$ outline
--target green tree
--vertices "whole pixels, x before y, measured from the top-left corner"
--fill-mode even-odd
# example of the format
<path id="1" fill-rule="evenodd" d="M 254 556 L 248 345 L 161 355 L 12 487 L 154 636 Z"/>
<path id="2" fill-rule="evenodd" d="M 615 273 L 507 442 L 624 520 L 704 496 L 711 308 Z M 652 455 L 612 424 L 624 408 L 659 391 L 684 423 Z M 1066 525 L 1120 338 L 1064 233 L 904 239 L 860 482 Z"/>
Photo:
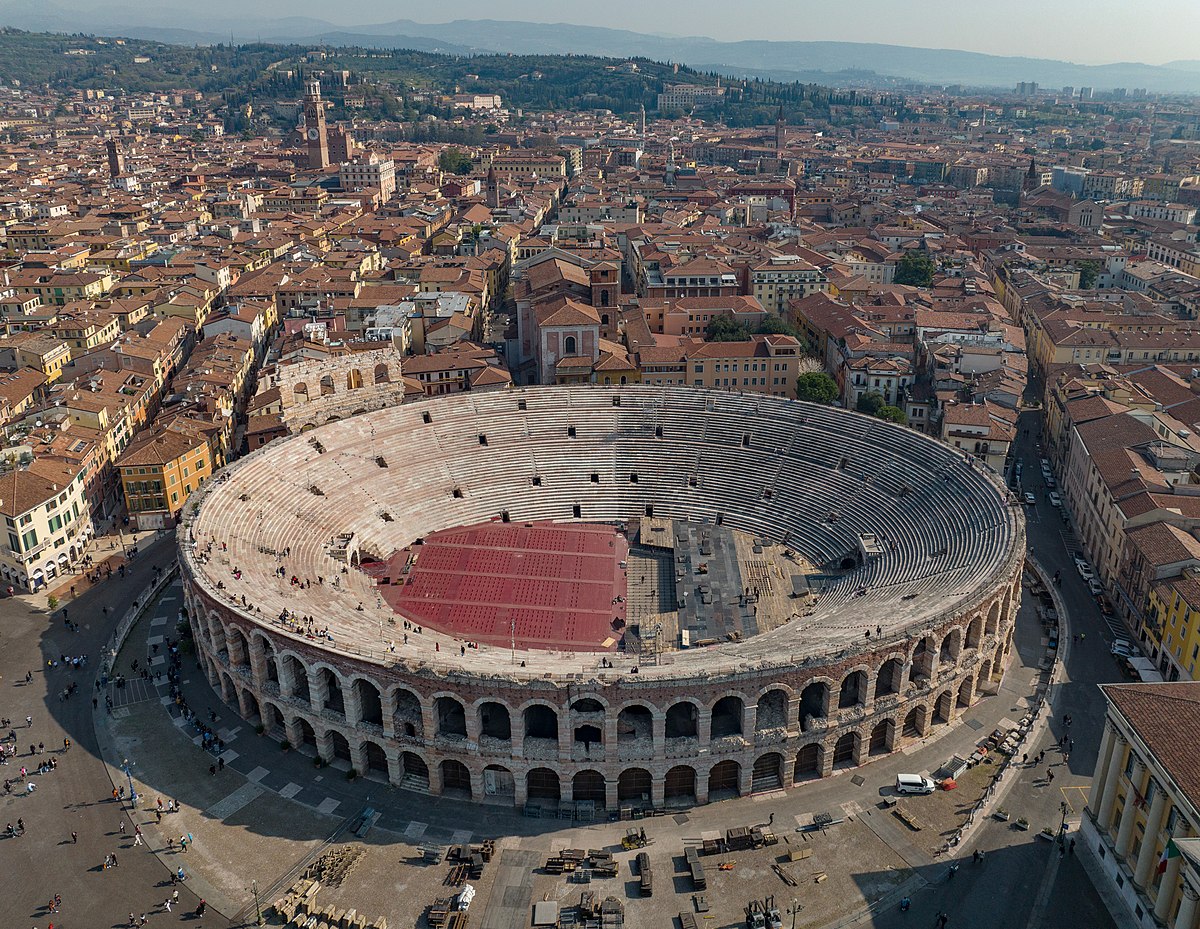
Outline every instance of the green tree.
<path id="1" fill-rule="evenodd" d="M 876 417 L 882 420 L 902 425 L 907 425 L 907 417 L 903 410 L 895 406 L 889 405 L 883 405 L 875 414 Z"/>
<path id="2" fill-rule="evenodd" d="M 797 399 L 827 405 L 832 404 L 837 398 L 839 394 L 838 386 L 832 377 L 823 372 L 809 372 L 800 375 L 797 380 L 796 391 Z"/>
<path id="3" fill-rule="evenodd" d="M 912 250 L 905 253 L 897 263 L 893 283 L 922 287 L 927 287 L 932 284 L 935 267 L 931 258 L 923 252 Z"/>
<path id="4" fill-rule="evenodd" d="M 705 337 L 707 341 L 717 342 L 748 341 L 751 335 L 745 326 L 734 321 L 730 316 L 720 315 L 713 318 L 705 328 Z"/>
<path id="5" fill-rule="evenodd" d="M 762 320 L 755 329 L 756 333 L 761 334 L 782 334 L 795 336 L 795 330 L 786 320 L 779 316 L 768 314 Z"/>
<path id="6" fill-rule="evenodd" d="M 882 395 L 875 391 L 867 391 L 859 396 L 856 405 L 856 411 L 874 416 L 885 406 L 885 401 Z"/>
<path id="7" fill-rule="evenodd" d="M 1082 289 L 1090 289 L 1095 286 L 1096 280 L 1100 272 L 1100 264 L 1095 261 L 1088 260 L 1080 263 L 1078 267 L 1079 273 L 1079 287 Z"/>
<path id="8" fill-rule="evenodd" d="M 460 175 L 465 175 L 469 173 L 472 167 L 472 160 L 463 152 L 456 148 L 446 148 L 439 156 L 439 166 L 443 171 Z"/>

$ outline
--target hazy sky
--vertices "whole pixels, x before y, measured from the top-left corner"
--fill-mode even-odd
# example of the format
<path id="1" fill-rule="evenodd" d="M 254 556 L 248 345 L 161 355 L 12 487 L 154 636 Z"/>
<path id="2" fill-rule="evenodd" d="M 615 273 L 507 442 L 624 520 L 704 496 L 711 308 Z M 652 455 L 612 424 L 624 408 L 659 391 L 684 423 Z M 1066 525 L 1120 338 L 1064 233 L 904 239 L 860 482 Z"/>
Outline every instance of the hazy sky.
<path id="1" fill-rule="evenodd" d="M 574 23 L 680 35 L 705 35 L 724 40 L 770 39 L 867 41 L 1061 59 L 1090 64 L 1124 61 L 1155 63 L 1200 56 L 1200 0 L 653 0 L 608 0 L 584 2 L 577 0 L 457 0 L 449 4 L 395 0 L 362 0 L 345 6 L 321 0 L 206 0 L 202 7 L 225 15 L 274 16 L 311 16 L 348 25 L 404 18 L 425 22 L 479 18 Z M 81 6 L 182 8 L 194 13 L 201 5 L 191 0 L 75 0 Z"/>

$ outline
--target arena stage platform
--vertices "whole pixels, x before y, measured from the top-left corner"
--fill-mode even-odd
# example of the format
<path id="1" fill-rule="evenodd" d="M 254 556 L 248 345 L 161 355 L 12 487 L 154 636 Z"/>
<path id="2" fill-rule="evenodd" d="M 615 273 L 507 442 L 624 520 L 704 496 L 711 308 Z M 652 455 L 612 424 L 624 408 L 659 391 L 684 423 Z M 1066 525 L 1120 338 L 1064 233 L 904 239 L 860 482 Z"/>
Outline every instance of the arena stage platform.
<path id="1" fill-rule="evenodd" d="M 626 615 L 628 541 L 615 525 L 541 521 L 516 523 L 492 522 L 438 531 L 396 553 L 385 562 L 364 563 L 360 568 L 377 580 L 383 599 L 404 619 L 457 638 L 497 646 L 523 648 L 593 652 L 614 649 L 624 632 Z"/>

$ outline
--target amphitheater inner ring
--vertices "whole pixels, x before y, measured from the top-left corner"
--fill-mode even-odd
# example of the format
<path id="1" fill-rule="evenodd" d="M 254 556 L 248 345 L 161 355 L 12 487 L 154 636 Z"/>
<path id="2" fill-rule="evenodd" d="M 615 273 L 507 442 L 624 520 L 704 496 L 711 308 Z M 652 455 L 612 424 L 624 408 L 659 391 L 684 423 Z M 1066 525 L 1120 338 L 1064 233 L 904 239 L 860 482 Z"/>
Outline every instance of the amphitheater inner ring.
<path id="1" fill-rule="evenodd" d="M 295 747 L 409 788 L 504 803 L 682 805 L 784 786 L 864 762 L 953 721 L 979 697 L 995 691 L 1010 653 L 1024 547 L 1023 518 L 994 474 L 957 451 L 911 431 L 851 412 L 792 401 L 687 388 L 562 386 L 463 394 L 357 415 L 272 444 L 227 468 L 189 501 L 179 530 L 185 599 L 200 661 L 210 682 L 241 714 Z"/>

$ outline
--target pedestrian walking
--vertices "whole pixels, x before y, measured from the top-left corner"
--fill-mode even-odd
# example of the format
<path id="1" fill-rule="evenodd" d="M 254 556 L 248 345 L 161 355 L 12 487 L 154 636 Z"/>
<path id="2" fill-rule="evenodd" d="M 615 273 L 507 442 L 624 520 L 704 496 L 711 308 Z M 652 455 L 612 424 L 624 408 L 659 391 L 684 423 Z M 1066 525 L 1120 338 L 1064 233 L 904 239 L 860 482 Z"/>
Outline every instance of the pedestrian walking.
<path id="1" fill-rule="evenodd" d="M 143 838 L 139 830 L 136 834 L 135 832 L 133 846 L 135 847 L 143 845 Z"/>
<path id="2" fill-rule="evenodd" d="M 77 844 L 78 836 L 77 832 L 73 831 L 71 833 L 72 844 Z"/>
<path id="3" fill-rule="evenodd" d="M 1076 841 L 1073 837 L 1069 842 L 1068 849 L 1069 853 L 1073 855 L 1075 847 Z"/>
<path id="4" fill-rule="evenodd" d="M 1022 759 L 1022 763 L 1023 765 L 1027 765 L 1028 761 L 1028 753 L 1023 753 Z"/>
<path id="5" fill-rule="evenodd" d="M 174 904 L 178 902 L 179 897 L 179 893 L 178 889 L 173 890 L 170 898 L 170 902 Z"/>
<path id="6" fill-rule="evenodd" d="M 128 918 L 128 925 L 132 927 L 136 927 L 136 917 L 134 913 L 130 911 Z"/>
<path id="7" fill-rule="evenodd" d="M 27 728 L 31 728 L 32 724 L 32 716 L 30 715 L 26 717 Z M 27 681 L 31 680 L 31 678 L 27 673 Z"/>
<path id="8" fill-rule="evenodd" d="M 121 835 L 124 835 L 126 830 L 125 824 L 122 819 L 119 823 L 119 831 Z"/>
<path id="9" fill-rule="evenodd" d="M 173 901 L 169 896 L 162 904 L 163 909 L 167 912 L 171 912 L 171 908 Z"/>
<path id="10" fill-rule="evenodd" d="M 1047 779 L 1048 783 L 1052 783 L 1054 779 L 1054 773 L 1052 770 L 1048 770 L 1047 775 Z"/>

